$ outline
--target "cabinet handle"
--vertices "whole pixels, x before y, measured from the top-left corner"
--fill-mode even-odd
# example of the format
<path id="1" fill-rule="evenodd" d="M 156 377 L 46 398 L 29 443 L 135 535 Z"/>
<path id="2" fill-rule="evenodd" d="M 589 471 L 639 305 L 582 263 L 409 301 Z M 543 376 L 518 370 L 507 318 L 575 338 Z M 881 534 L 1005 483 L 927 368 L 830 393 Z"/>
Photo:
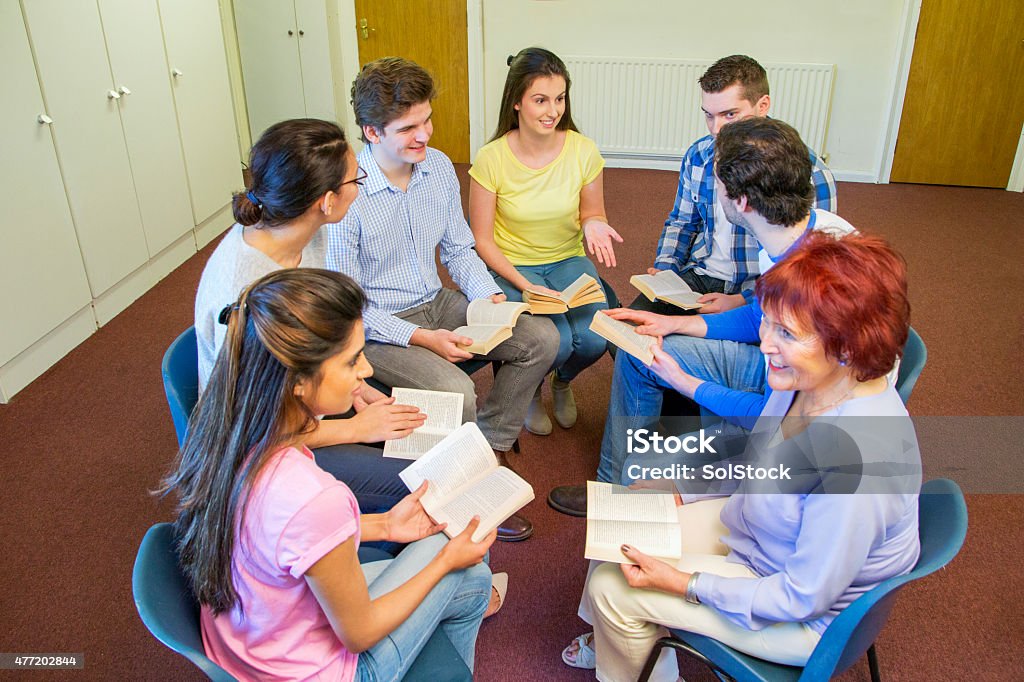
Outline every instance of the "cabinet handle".
<path id="1" fill-rule="evenodd" d="M 121 98 L 121 94 L 113 90 L 109 90 L 107 94 L 108 98 L 109 99 L 116 100 Z"/>
<path id="2" fill-rule="evenodd" d="M 300 29 L 298 32 L 300 36 L 303 36 L 305 31 Z"/>
<path id="3" fill-rule="evenodd" d="M 119 87 L 118 91 L 123 95 L 131 95 L 132 93 L 130 89 L 123 85 Z"/>
<path id="4" fill-rule="evenodd" d="M 289 36 L 293 36 L 294 35 L 294 31 L 290 29 L 287 32 L 287 33 Z"/>
<path id="5" fill-rule="evenodd" d="M 173 68 L 171 73 L 173 77 L 178 78 L 183 77 L 183 72 L 177 68 Z"/>
<path id="6" fill-rule="evenodd" d="M 50 125 L 54 122 L 52 118 L 45 114 L 40 114 L 37 116 L 37 120 L 40 125 Z"/>

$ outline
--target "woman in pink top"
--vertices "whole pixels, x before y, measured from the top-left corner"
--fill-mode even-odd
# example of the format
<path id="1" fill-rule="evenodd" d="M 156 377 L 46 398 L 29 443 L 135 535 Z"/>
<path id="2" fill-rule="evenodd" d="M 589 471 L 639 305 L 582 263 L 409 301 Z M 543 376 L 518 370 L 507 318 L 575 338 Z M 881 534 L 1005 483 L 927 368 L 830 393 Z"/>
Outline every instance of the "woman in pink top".
<path id="1" fill-rule="evenodd" d="M 448 542 L 418 502 L 427 484 L 386 513 L 362 515 L 349 487 L 318 467 L 302 441 L 315 428 L 316 416 L 348 411 L 372 369 L 363 355 L 364 335 L 361 315 L 366 299 L 359 287 L 346 275 L 319 269 L 288 269 L 266 275 L 243 291 L 238 301 L 221 312 L 229 332 L 192 419 L 189 434 L 163 490 L 180 495 L 176 531 L 182 567 L 200 603 L 202 632 L 207 655 L 239 679 L 400 680 L 435 628 L 441 627 L 472 669 L 476 635 L 491 595 L 491 574 L 484 560 L 495 533 L 476 544 L 471 537 L 477 522 Z M 411 543 L 396 559 L 360 566 L 357 553 L 360 541 Z"/>

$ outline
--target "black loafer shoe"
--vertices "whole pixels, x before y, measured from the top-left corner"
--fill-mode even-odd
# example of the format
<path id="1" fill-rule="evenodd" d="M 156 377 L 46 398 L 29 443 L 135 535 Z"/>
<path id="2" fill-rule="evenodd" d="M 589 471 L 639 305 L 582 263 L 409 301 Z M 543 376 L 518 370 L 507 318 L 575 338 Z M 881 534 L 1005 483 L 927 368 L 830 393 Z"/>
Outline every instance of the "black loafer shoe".
<path id="1" fill-rule="evenodd" d="M 587 505 L 587 487 L 583 485 L 574 485 L 570 486 L 560 486 L 553 489 L 549 494 L 547 500 L 548 504 L 557 511 L 571 516 L 586 517 Z"/>
<path id="2" fill-rule="evenodd" d="M 507 542 L 517 542 L 525 540 L 532 536 L 534 529 L 533 524 L 528 520 L 518 514 L 514 514 L 500 524 L 497 530 L 497 540 Z"/>

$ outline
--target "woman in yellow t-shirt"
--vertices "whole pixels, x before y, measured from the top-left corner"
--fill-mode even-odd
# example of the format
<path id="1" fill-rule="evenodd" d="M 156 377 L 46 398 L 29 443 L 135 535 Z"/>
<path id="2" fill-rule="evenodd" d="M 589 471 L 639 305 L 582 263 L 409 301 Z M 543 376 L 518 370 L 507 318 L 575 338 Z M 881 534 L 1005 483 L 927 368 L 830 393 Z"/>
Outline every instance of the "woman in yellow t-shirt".
<path id="1" fill-rule="evenodd" d="M 469 213 L 478 253 L 496 275 L 495 279 L 510 300 L 521 300 L 524 288 L 556 295 L 584 273 L 600 279 L 594 264 L 587 256 L 582 243 L 585 236 L 589 251 L 602 265 L 616 266 L 613 242 L 623 240 L 607 222 L 603 196 L 603 161 L 593 141 L 580 134 L 572 120 L 569 95 L 570 81 L 566 66 L 555 54 L 540 48 L 526 48 L 512 60 L 504 88 L 497 128 L 491 141 L 480 150 L 471 169 Z M 588 328 L 595 311 L 608 306 L 603 303 L 572 308 L 565 314 L 550 316 L 560 333 L 560 345 L 551 382 L 555 417 L 560 426 L 568 429 L 576 423 L 577 410 L 569 382 L 603 355 L 607 342 Z M 527 415 L 526 429 L 544 436 L 552 431 L 551 421 L 543 409 L 539 386 Z"/>

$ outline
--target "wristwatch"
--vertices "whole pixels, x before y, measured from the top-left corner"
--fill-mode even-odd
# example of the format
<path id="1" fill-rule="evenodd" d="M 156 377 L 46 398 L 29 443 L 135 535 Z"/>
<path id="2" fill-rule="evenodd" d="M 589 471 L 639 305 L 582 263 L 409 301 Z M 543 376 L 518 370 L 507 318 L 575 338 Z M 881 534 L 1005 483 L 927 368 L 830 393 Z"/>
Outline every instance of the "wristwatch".
<path id="1" fill-rule="evenodd" d="M 700 575 L 700 572 L 693 572 L 690 577 L 687 583 L 685 597 L 686 602 L 697 605 L 702 604 L 695 592 L 695 588 L 697 580 Z"/>

